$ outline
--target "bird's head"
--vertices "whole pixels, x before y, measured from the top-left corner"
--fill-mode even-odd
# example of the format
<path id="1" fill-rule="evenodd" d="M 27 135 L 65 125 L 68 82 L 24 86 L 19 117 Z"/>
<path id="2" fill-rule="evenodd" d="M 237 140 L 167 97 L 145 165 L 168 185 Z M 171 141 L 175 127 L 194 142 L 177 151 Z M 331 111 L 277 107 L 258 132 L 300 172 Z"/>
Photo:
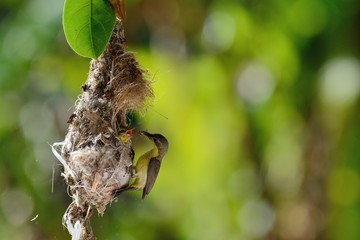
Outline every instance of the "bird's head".
<path id="1" fill-rule="evenodd" d="M 166 153 L 168 149 L 168 142 L 166 138 L 163 135 L 159 134 L 151 134 L 145 131 L 140 131 L 139 133 L 147 137 L 154 143 L 157 148 L 159 153 L 159 157 L 162 158 Z"/>
<path id="2" fill-rule="evenodd" d="M 133 129 L 123 129 L 120 131 L 119 138 L 123 143 L 127 143 L 133 136 L 133 130 L 136 128 L 131 128 Z"/>

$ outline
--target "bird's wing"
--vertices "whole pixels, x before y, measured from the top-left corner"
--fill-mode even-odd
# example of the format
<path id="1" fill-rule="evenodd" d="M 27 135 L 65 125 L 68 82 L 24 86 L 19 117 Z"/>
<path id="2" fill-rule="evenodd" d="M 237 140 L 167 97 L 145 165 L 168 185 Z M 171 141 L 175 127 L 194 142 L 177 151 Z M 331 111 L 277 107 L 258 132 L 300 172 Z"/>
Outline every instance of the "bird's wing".
<path id="1" fill-rule="evenodd" d="M 161 163 L 160 161 L 155 158 L 152 158 L 149 163 L 148 169 L 147 172 L 147 179 L 146 184 L 143 190 L 142 200 L 143 199 L 144 199 L 146 195 L 148 195 L 152 188 L 155 182 L 158 175 Z"/>

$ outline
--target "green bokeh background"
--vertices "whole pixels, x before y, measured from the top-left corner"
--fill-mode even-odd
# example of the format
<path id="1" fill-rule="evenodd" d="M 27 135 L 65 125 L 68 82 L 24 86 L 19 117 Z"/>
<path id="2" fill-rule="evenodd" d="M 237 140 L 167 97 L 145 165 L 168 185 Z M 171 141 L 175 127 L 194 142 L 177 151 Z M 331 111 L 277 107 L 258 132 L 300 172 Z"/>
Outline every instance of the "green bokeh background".
<path id="1" fill-rule="evenodd" d="M 141 65 L 149 70 L 156 96 L 151 109 L 135 118 L 139 128 L 164 134 L 169 139 L 170 149 L 164 160 L 156 185 L 147 199 L 142 201 L 140 192 L 125 193 L 107 209 L 103 217 L 95 216 L 92 222 L 97 239 L 122 239 L 126 240 L 149 239 L 250 239 L 318 239 L 345 240 L 360 239 L 360 100 L 360 2 L 355 0 L 273 0 L 269 1 L 249 0 L 206 1 L 182 0 L 129 0 L 125 28 L 129 50 L 134 52 Z M 65 41 L 61 23 L 62 0 L 1 0 L 0 5 L 0 239 L 71 239 L 61 224 L 62 216 L 70 202 L 63 179 L 60 175 L 61 167 L 51 152 L 49 144 L 63 140 L 68 126 L 66 122 L 88 73 L 89 61 L 74 54 Z M 137 157 L 151 146 L 139 136 L 134 142 Z"/>

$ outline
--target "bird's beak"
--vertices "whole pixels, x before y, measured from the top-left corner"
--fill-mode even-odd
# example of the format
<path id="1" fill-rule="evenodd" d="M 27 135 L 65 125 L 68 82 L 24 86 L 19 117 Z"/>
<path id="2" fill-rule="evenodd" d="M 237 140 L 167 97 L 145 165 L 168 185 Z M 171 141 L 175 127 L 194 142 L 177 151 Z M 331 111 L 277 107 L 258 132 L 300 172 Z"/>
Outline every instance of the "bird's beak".
<path id="1" fill-rule="evenodd" d="M 143 135 L 149 138 L 151 138 L 151 134 L 145 131 L 139 131 L 139 134 Z"/>
<path id="2" fill-rule="evenodd" d="M 131 128 L 133 129 L 128 129 L 125 133 L 128 135 L 133 136 L 133 130 L 136 128 Z"/>

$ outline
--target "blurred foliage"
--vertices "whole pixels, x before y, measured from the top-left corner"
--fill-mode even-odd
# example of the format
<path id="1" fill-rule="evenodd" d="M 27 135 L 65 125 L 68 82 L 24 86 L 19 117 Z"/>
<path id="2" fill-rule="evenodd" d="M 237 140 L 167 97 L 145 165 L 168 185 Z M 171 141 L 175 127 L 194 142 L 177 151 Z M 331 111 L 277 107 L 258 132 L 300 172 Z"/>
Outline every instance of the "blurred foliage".
<path id="1" fill-rule="evenodd" d="M 353 0 L 305 0 L 285 1 L 229 0 L 225 1 L 133 0 L 128 2 L 128 17 L 125 24 L 129 50 L 135 52 L 139 61 L 150 73 L 156 95 L 152 108 L 136 119 L 139 128 L 161 133 L 168 137 L 170 146 L 155 187 L 147 199 L 143 202 L 139 192 L 124 194 L 108 208 L 103 217 L 95 217 L 92 223 L 98 239 L 334 239 L 360 239 L 360 124 L 359 100 L 360 84 L 360 2 Z M 0 239 L 70 239 L 68 234 L 61 224 L 62 216 L 70 202 L 60 171 L 59 164 L 52 155 L 48 143 L 62 141 L 67 129 L 67 121 L 82 84 L 86 80 L 90 60 L 78 56 L 71 51 L 65 40 L 61 24 L 62 0 L 1 0 L 0 6 Z M 141 155 L 150 145 L 140 137 L 134 140 L 136 156 Z"/>

